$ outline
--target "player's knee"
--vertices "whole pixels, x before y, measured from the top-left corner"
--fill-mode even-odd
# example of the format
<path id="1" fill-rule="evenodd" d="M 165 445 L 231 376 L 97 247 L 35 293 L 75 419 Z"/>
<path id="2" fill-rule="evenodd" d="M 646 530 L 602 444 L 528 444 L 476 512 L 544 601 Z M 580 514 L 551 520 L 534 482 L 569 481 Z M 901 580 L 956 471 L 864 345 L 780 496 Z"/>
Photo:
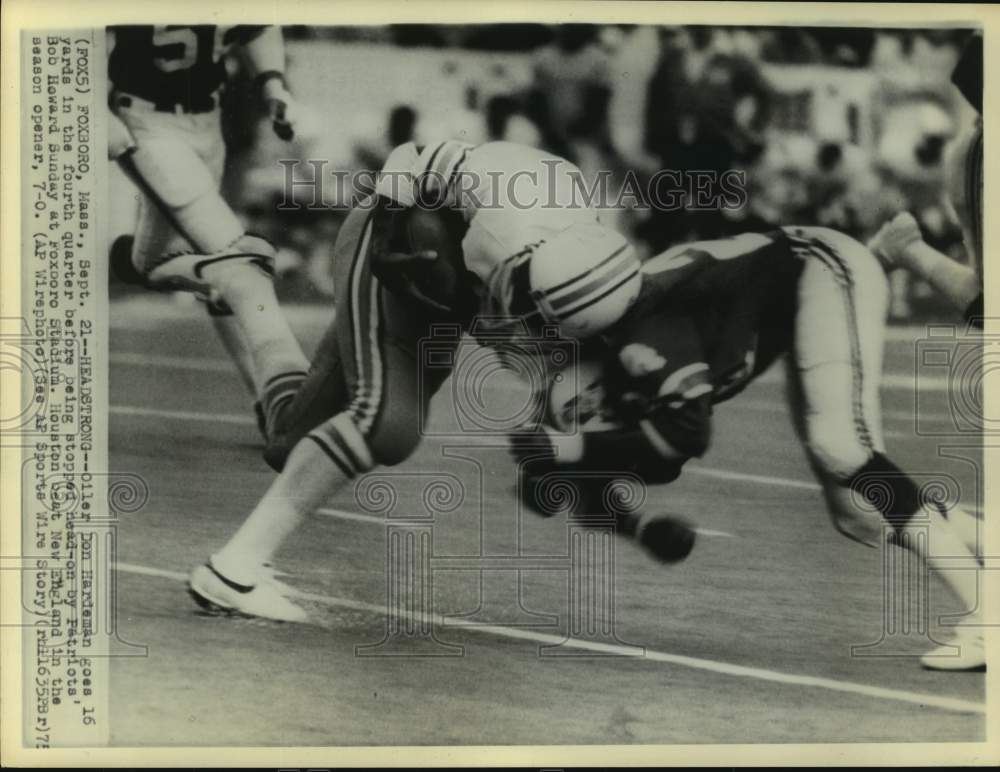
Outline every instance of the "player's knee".
<path id="1" fill-rule="evenodd" d="M 253 234 L 245 233 L 219 252 L 219 257 L 225 260 L 232 260 L 238 265 L 245 265 L 253 267 L 261 274 L 269 278 L 273 278 L 276 250 L 273 244 L 263 237 Z"/>
<path id="2" fill-rule="evenodd" d="M 309 432 L 306 437 L 316 443 L 347 478 L 353 478 L 370 470 L 378 463 L 369 446 L 368 440 L 357 427 L 349 413 L 341 412 Z"/>
<path id="3" fill-rule="evenodd" d="M 386 466 L 396 465 L 408 459 L 418 447 L 423 435 L 423 417 L 426 413 L 426 406 L 421 408 L 415 385 L 408 381 L 408 376 L 402 372 L 403 368 L 397 368 L 396 378 L 389 394 L 382 394 L 376 416 L 362 414 L 368 400 L 356 398 L 351 407 L 359 411 L 354 414 L 357 425 L 367 428 L 365 435 L 373 459 L 376 464 Z"/>
<path id="4" fill-rule="evenodd" d="M 202 274 L 228 303 L 237 303 L 244 299 L 257 297 L 261 291 L 268 292 L 273 280 L 275 251 L 273 246 L 261 237 L 244 235 L 224 249 L 210 255 L 203 263 Z"/>
<path id="5" fill-rule="evenodd" d="M 417 448 L 420 442 L 420 434 L 409 426 L 391 431 L 379 430 L 369 437 L 369 445 L 374 462 L 379 465 L 393 466 L 403 462 L 411 456 Z"/>
<path id="6" fill-rule="evenodd" d="M 288 434 L 275 434 L 266 436 L 266 444 L 263 453 L 263 458 L 269 467 L 275 471 L 280 473 L 283 469 L 292 450 L 296 443 L 295 438 Z"/>
<path id="7" fill-rule="evenodd" d="M 244 233 L 229 246 L 229 250 L 243 252 L 253 255 L 273 260 L 276 254 L 276 250 L 273 244 L 265 238 L 256 234 Z"/>

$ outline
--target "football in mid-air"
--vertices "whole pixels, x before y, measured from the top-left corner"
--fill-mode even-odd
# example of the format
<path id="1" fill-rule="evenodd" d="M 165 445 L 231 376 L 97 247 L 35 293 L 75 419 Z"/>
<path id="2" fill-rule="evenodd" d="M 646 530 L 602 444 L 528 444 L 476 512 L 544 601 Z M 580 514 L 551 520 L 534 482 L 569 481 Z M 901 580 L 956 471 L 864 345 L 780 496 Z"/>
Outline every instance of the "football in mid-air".
<path id="1" fill-rule="evenodd" d="M 689 556 L 695 545 L 697 532 L 692 523 L 683 518 L 671 515 L 661 515 L 642 519 L 637 529 L 636 539 L 655 559 L 668 564 L 682 561 Z"/>

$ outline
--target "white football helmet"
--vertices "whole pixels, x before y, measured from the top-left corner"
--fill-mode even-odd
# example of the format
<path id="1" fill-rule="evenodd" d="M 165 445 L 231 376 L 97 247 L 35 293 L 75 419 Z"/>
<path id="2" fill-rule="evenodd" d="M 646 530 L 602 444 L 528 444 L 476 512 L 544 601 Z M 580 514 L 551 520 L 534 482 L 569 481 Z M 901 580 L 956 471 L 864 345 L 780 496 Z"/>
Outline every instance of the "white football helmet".
<path id="1" fill-rule="evenodd" d="M 633 248 L 621 234 L 596 222 L 574 225 L 548 239 L 534 249 L 529 266 L 529 282 L 531 298 L 547 322 L 558 326 L 565 337 L 584 338 L 599 333 L 621 318 L 638 296 L 641 283 L 641 264 Z"/>

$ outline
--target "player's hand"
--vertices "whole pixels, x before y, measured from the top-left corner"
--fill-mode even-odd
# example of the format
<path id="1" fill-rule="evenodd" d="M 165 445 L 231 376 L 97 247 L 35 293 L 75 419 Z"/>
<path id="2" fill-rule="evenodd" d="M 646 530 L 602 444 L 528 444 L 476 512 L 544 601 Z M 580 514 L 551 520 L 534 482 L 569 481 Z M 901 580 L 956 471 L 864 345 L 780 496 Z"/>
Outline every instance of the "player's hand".
<path id="1" fill-rule="evenodd" d="M 907 267 L 907 249 L 922 240 L 920 229 L 916 220 L 909 212 L 902 212 L 884 224 L 868 243 L 868 247 L 876 256 L 887 271 L 899 267 Z"/>
<path id="2" fill-rule="evenodd" d="M 301 110 L 281 79 L 274 77 L 266 81 L 262 87 L 262 95 L 276 135 L 284 141 L 291 141 L 295 135 L 295 128 L 300 118 Z"/>
<path id="3" fill-rule="evenodd" d="M 108 134 L 108 156 L 109 160 L 115 160 L 136 147 L 136 144 L 128 128 L 120 118 L 113 113 L 109 113 Z"/>

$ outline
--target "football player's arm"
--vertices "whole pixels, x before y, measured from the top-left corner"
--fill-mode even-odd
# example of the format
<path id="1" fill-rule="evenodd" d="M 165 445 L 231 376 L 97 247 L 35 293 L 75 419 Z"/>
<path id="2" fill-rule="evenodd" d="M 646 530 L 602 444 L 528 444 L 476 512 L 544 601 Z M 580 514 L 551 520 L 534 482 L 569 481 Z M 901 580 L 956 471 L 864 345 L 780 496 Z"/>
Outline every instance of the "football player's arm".
<path id="1" fill-rule="evenodd" d="M 123 121 L 109 108 L 108 137 L 108 160 L 117 160 L 135 148 L 136 144 L 129 130 Z M 110 59 L 116 43 L 115 31 L 110 27 L 107 32 L 107 57 L 110 71 Z M 109 83 L 110 90 L 114 91 L 114 83 Z"/>
<path id="2" fill-rule="evenodd" d="M 710 441 L 712 387 L 707 381 L 708 366 L 700 363 L 701 367 L 691 372 L 691 379 L 677 388 L 683 389 L 659 396 L 649 403 L 636 423 L 628 428 L 582 433 L 571 435 L 553 435 L 557 464 L 568 464 L 589 468 L 612 468 L 626 458 L 636 460 L 645 469 L 663 464 L 668 467 L 705 453 Z"/>
<path id="3" fill-rule="evenodd" d="M 284 80 L 286 62 L 284 42 L 281 30 L 278 26 L 267 26 L 263 27 L 244 27 L 239 30 L 240 38 L 243 48 L 245 60 L 251 77 L 256 78 L 265 77 Z"/>
<path id="4" fill-rule="evenodd" d="M 907 250 L 907 264 L 911 272 L 923 279 L 940 292 L 957 308 L 966 309 L 979 297 L 981 303 L 982 283 L 972 268 L 960 263 L 935 249 L 922 240 L 910 246 Z"/>
<path id="5" fill-rule="evenodd" d="M 272 120 L 274 131 L 278 137 L 286 141 L 293 139 L 300 111 L 288 88 L 285 74 L 286 64 L 284 41 L 280 26 L 249 26 L 245 25 L 237 28 L 243 54 L 243 58 L 255 87 Z"/>
<path id="6" fill-rule="evenodd" d="M 923 240 L 918 224 L 913 216 L 904 211 L 883 225 L 869 242 L 869 247 L 886 269 L 904 268 L 928 283 L 959 309 L 968 309 L 982 293 L 982 280 L 971 267 L 962 264 L 933 248 Z"/>
<path id="7" fill-rule="evenodd" d="M 590 467 L 620 463 L 623 458 L 635 459 L 643 469 L 673 468 L 690 458 L 704 455 L 710 440 L 712 387 L 709 367 L 705 361 L 696 327 L 688 317 L 653 317 L 647 320 L 632 342 L 620 348 L 619 359 L 626 372 L 631 372 L 632 388 L 620 408 L 625 425 L 622 429 L 582 433 L 554 440 L 558 463 L 573 463 Z"/>

